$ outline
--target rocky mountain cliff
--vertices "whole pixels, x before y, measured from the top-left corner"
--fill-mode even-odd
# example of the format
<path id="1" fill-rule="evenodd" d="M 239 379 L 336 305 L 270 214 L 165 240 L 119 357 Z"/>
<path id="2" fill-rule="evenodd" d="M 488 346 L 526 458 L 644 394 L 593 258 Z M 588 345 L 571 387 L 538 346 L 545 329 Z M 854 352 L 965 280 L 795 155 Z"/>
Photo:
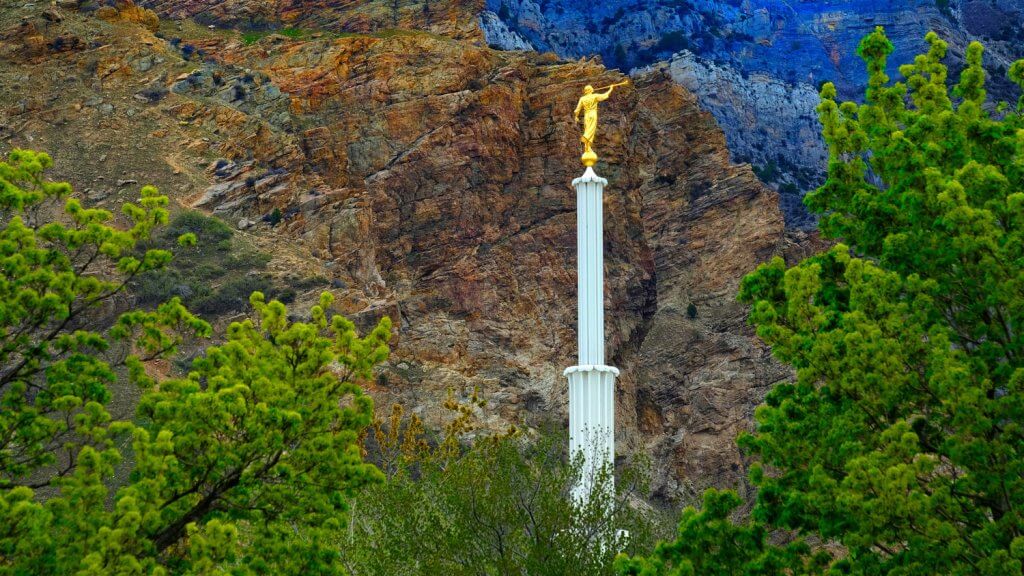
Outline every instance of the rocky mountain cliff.
<path id="1" fill-rule="evenodd" d="M 494 45 L 519 49 L 517 38 L 538 50 L 550 50 L 567 57 L 599 54 L 608 65 L 626 70 L 668 60 L 661 67 L 698 96 L 702 106 L 712 112 L 724 130 L 735 159 L 758 166 L 760 176 L 782 192 L 789 225 L 804 228 L 814 225 L 798 199 L 821 180 L 824 169 L 824 151 L 814 110 L 818 85 L 825 80 L 835 82 L 842 98 L 856 99 L 862 96 L 866 73 L 855 52 L 859 40 L 876 26 L 884 26 L 895 47 L 889 75 L 898 77 L 897 67 L 923 50 L 923 36 L 933 29 L 950 42 L 950 61 L 954 71 L 960 66 L 966 45 L 974 39 L 984 41 L 990 79 L 989 93 L 996 98 L 1016 101 L 1016 89 L 1005 76 L 1011 62 L 1024 56 L 1024 4 L 1017 0 L 809 0 L 794 2 L 775 0 L 635 0 L 583 4 L 564 0 L 487 0 L 486 37 Z"/>
<path id="2" fill-rule="evenodd" d="M 135 195 L 139 183 L 155 183 L 179 204 L 219 215 L 271 256 L 270 273 L 297 286 L 304 277 L 323 277 L 337 297 L 337 309 L 367 326 L 385 313 L 395 321 L 394 355 L 372 390 L 380 406 L 399 400 L 436 424 L 447 389 L 467 395 L 475 386 L 490 403 L 480 416 L 492 427 L 566 419 L 566 383 L 560 372 L 575 359 L 575 198 L 569 182 L 580 173 L 578 136 L 570 114 L 583 84 L 606 84 L 622 78 L 593 60 L 565 61 L 546 54 L 492 50 L 458 20 L 446 28 L 430 28 L 419 15 L 407 28 L 352 33 L 340 24 L 282 34 L 255 34 L 192 22 L 206 4 L 184 0 L 152 3 L 163 17 L 125 2 L 99 9 L 66 0 L 57 8 L 22 7 L 0 13 L 0 111 L 3 145 L 47 149 L 56 158 L 56 177 L 68 179 L 94 205 L 110 207 Z M 733 441 L 770 385 L 787 376 L 745 325 L 746 311 L 734 301 L 739 279 L 759 262 L 797 247 L 786 237 L 777 194 L 760 183 L 749 167 L 732 165 L 722 132 L 694 95 L 659 69 L 638 76 L 602 109 L 599 173 L 611 180 L 606 199 L 606 289 L 609 359 L 624 371 L 618 396 L 619 449 L 625 455 L 647 453 L 654 459 L 656 495 L 666 500 L 685 499 L 707 485 L 743 487 L 745 467 Z M 225 25 L 254 15 L 241 1 L 210 11 Z M 316 296 L 312 290 L 298 295 L 299 307 Z M 327 3 L 318 20 L 337 5 Z"/>
<path id="3" fill-rule="evenodd" d="M 426 31 L 456 39 L 477 40 L 482 39 L 482 31 L 476 22 L 477 15 L 484 9 L 483 0 L 394 0 L 380 1 L 324 0 L 277 0 L 270 2 L 247 0 L 139 0 L 138 5 L 151 9 L 159 16 L 166 19 L 191 19 L 201 24 L 222 28 L 252 31 L 268 31 L 286 27 L 346 33 L 365 33 L 401 29 Z M 92 0 L 87 0 L 83 5 L 87 7 Z"/>

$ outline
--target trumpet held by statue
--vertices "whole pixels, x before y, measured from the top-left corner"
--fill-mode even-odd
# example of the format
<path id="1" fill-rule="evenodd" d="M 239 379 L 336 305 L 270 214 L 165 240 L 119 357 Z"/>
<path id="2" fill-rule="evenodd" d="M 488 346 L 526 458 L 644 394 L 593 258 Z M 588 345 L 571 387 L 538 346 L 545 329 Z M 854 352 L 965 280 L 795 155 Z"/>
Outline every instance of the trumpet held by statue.
<path id="1" fill-rule="evenodd" d="M 599 88 L 595 89 L 596 90 L 603 90 L 616 87 L 623 86 L 629 84 L 629 80 L 627 78 L 626 80 Z"/>

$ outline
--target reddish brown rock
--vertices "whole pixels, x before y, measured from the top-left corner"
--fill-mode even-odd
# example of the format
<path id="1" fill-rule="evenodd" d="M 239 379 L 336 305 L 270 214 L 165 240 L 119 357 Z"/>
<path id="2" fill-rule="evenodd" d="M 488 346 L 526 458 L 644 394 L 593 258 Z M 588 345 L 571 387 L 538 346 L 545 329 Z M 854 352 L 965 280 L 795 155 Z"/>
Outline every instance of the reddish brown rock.
<path id="1" fill-rule="evenodd" d="M 119 21 L 132 22 L 140 24 L 150 31 L 155 32 L 159 26 L 159 20 L 157 14 L 153 11 L 137 5 L 133 0 L 118 0 L 112 5 L 104 5 L 99 8 L 96 13 L 97 17 L 101 18 L 108 21 Z"/>
<path id="2" fill-rule="evenodd" d="M 153 9 L 162 17 L 175 19 L 194 18 L 205 23 L 259 30 L 287 27 L 312 30 L 318 29 L 346 33 L 366 33 L 394 30 L 422 30 L 456 39 L 482 41 L 483 35 L 476 23 L 476 17 L 484 9 L 484 0 L 394 0 L 382 1 L 324 0 L 277 0 L 273 2 L 262 0 L 141 0 L 140 4 Z"/>

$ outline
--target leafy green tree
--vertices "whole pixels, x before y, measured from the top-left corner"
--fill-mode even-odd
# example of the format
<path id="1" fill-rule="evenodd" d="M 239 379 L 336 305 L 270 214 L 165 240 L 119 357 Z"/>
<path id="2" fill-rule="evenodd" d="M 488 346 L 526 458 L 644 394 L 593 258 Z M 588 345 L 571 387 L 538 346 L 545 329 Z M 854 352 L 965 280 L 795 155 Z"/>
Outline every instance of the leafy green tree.
<path id="1" fill-rule="evenodd" d="M 126 205 L 123 211 L 132 227 L 123 231 L 106 224 L 112 215 L 67 200 L 63 213 L 70 223 L 59 223 L 60 212 L 44 204 L 69 196 L 69 186 L 44 181 L 42 173 L 52 162 L 46 155 L 16 150 L 0 168 L 0 204 L 6 211 L 0 238 L 0 338 L 3 342 L 0 484 L 0 574 L 342 574 L 337 536 L 345 521 L 347 500 L 355 488 L 381 479 L 379 470 L 362 461 L 358 435 L 371 421 L 372 403 L 358 386 L 386 356 L 391 323 L 385 318 L 367 337 L 359 338 L 352 323 L 340 316 L 327 317 L 331 296 L 324 294 L 306 322 L 290 322 L 284 304 L 253 293 L 254 318 L 231 324 L 224 345 L 208 347 L 186 377 L 155 381 L 145 362 L 172 353 L 186 331 L 208 336 L 210 328 L 173 300 L 152 312 L 132 310 L 111 317 L 107 306 L 136 275 L 165 266 L 171 254 L 155 249 L 134 257 L 136 245 L 167 219 L 165 198 L 144 187 L 140 206 Z M 144 390 L 135 422 L 114 422 L 105 409 L 113 386 L 123 376 Z M 119 342 L 123 349 L 116 363 L 102 356 Z M 120 435 L 131 435 L 131 451 L 124 451 L 114 440 Z M 128 478 L 114 476 L 118 464 L 131 468 Z M 111 325 L 106 331 L 89 327 Z"/>
<path id="2" fill-rule="evenodd" d="M 611 478 L 603 473 L 596 481 L 596 497 L 585 505 L 575 502 L 569 492 L 577 480 L 581 462 L 570 462 L 565 455 L 566 440 L 562 434 L 548 433 L 529 441 L 519 431 L 488 437 L 478 428 L 473 415 L 484 405 L 474 394 L 466 403 L 449 398 L 445 406 L 453 415 L 438 438 L 431 435 L 414 414 L 404 419 L 401 407 L 395 407 L 386 423 L 378 419 L 367 443 L 370 453 L 389 477 L 385 483 L 370 486 L 356 497 L 346 544 L 346 562 L 352 574 L 393 576 L 429 574 L 475 575 L 479 574 L 584 575 L 609 574 L 619 544 L 634 552 L 652 546 L 656 538 L 665 536 L 661 513 L 637 508 L 629 500 L 644 489 L 645 479 L 638 466 L 621 472 L 615 496 L 602 489 Z M 629 540 L 616 539 L 616 529 L 629 530 Z M 615 511 L 611 518 L 603 512 L 607 506 Z"/>
<path id="3" fill-rule="evenodd" d="M 761 462 L 751 472 L 759 491 L 750 526 L 789 530 L 843 547 L 827 569 L 834 574 L 1021 574 L 1024 546 L 1024 241 L 1024 97 L 1013 111 L 999 105 L 994 115 L 986 106 L 981 44 L 971 43 L 966 54 L 967 64 L 951 94 L 943 61 L 948 46 L 934 34 L 927 35 L 929 51 L 899 69 L 907 81 L 891 83 L 885 72 L 891 44 L 880 28 L 863 40 L 858 51 L 870 71 L 865 104 L 837 103 L 834 85 L 824 85 L 819 112 L 830 153 L 828 181 L 805 201 L 821 215 L 821 231 L 842 244 L 787 269 L 781 258 L 762 266 L 742 282 L 739 299 L 752 305 L 751 319 L 778 359 L 795 367 L 796 381 L 776 386 L 756 413 L 757 429 L 739 442 Z M 680 555 L 695 565 L 701 552 L 678 541 L 626 567 L 637 573 L 662 574 L 664 562 Z M 742 554 L 716 557 L 736 574 L 765 545 L 763 531 L 744 545 Z M 711 513 L 711 520 L 687 529 L 686 536 L 698 539 L 714 532 L 718 517 Z M 1024 60 L 1011 67 L 1010 77 L 1024 88 Z M 790 572 L 814 571 L 816 561 Z M 747 527 L 732 527 L 733 534 L 746 534 Z"/>

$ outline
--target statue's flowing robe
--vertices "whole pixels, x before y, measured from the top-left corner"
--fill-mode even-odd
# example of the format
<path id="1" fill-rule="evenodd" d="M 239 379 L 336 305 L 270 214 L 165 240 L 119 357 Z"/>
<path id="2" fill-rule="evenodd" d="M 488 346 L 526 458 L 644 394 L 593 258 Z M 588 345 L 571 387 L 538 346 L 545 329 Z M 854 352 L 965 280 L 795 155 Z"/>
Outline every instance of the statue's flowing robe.
<path id="1" fill-rule="evenodd" d="M 596 134 L 598 117 L 598 102 L 603 101 L 608 99 L 609 93 L 603 93 L 601 94 L 592 94 L 581 97 L 577 107 L 577 111 L 583 110 L 584 116 L 584 128 L 581 140 L 588 149 L 593 146 Z"/>
<path id="2" fill-rule="evenodd" d="M 592 146 L 596 135 L 597 123 L 597 107 L 596 102 L 590 108 L 585 111 L 584 118 L 584 127 L 583 134 L 581 138 L 585 144 Z"/>

